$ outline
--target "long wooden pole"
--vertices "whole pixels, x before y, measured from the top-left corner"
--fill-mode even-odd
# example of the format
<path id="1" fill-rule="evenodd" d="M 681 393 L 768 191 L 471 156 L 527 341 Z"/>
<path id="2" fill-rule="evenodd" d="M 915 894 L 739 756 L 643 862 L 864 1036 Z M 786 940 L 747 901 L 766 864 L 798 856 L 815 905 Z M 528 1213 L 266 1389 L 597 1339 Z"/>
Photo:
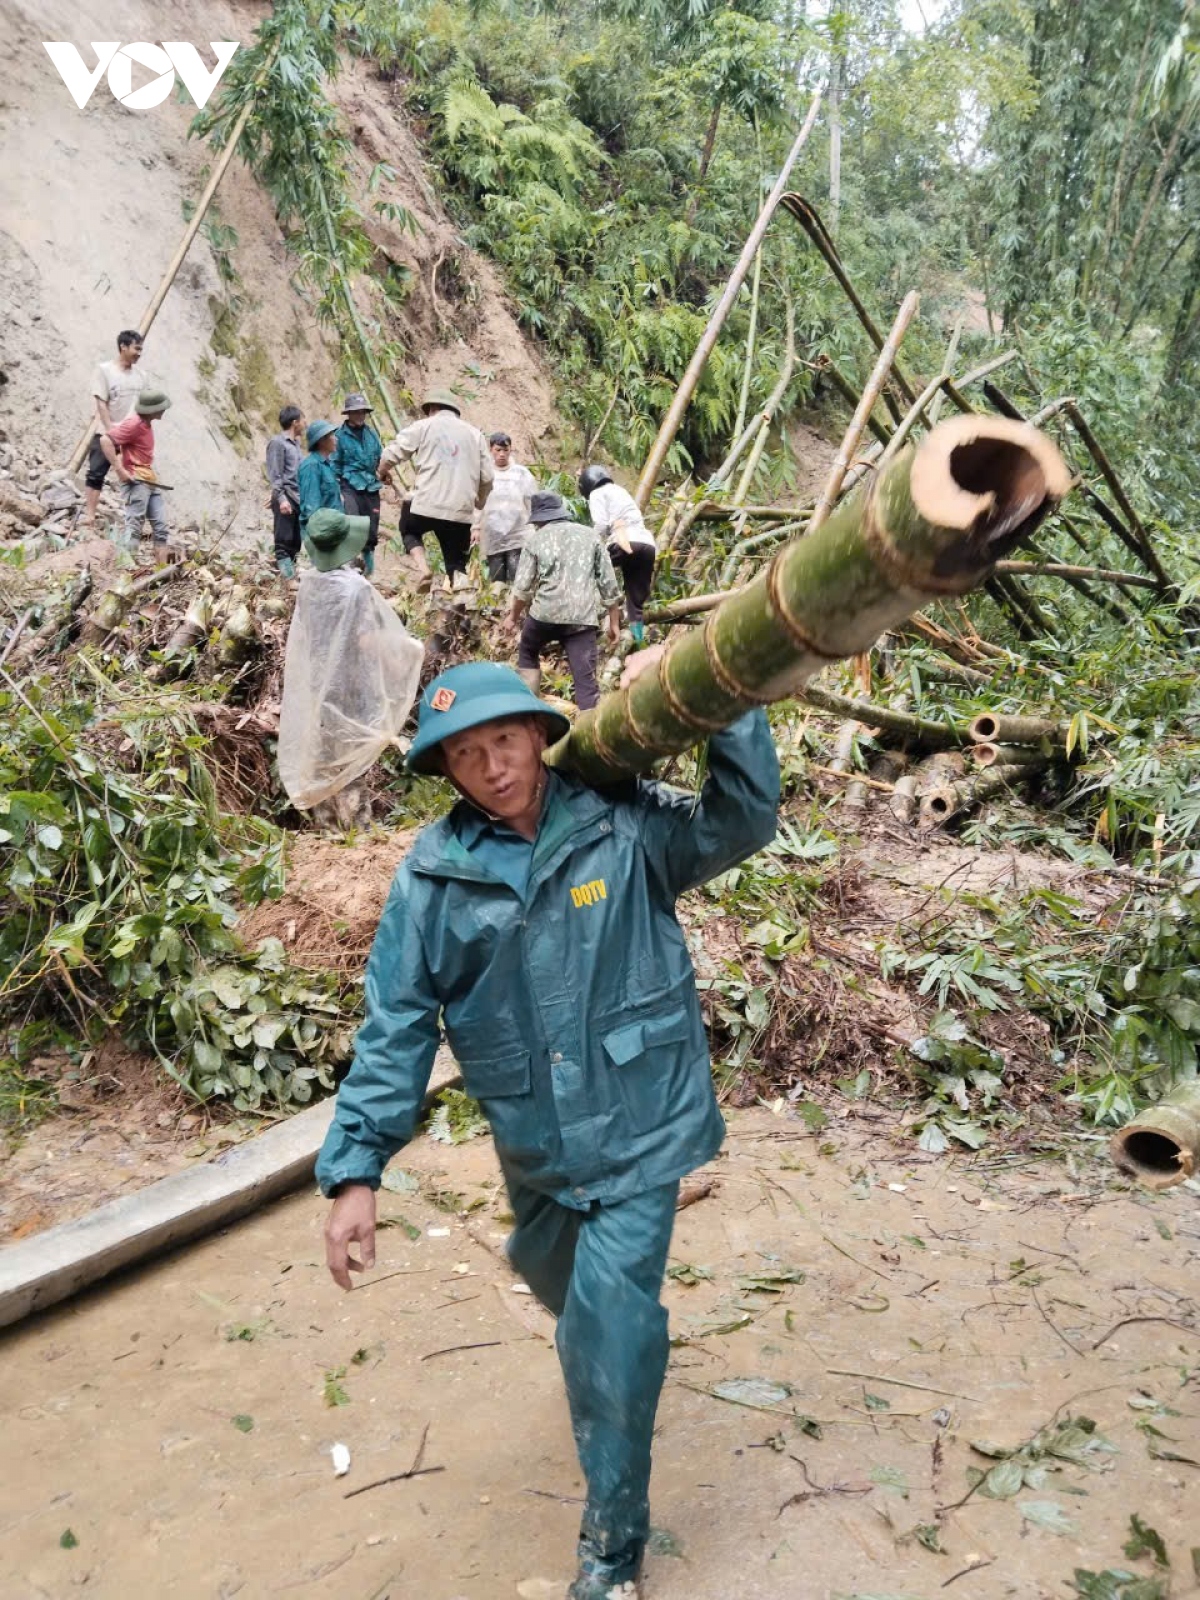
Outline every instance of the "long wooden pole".
<path id="1" fill-rule="evenodd" d="M 824 489 L 806 529 L 806 534 L 811 535 L 823 525 L 835 503 L 864 429 L 891 370 L 901 341 L 919 307 L 920 301 L 917 291 L 909 291 L 902 304 L 843 439 Z"/>
<path id="2" fill-rule="evenodd" d="M 143 338 L 147 335 L 202 224 L 212 200 L 229 166 L 254 107 L 254 96 L 251 96 L 241 110 L 225 145 L 215 165 L 177 248 L 137 327 Z M 95 427 L 93 418 L 88 423 L 81 434 L 68 464 L 68 472 L 78 471 L 88 450 Z M 269 72 L 278 50 L 277 45 L 264 63 L 258 82 L 259 87 Z"/>
<path id="3" fill-rule="evenodd" d="M 820 90 L 814 93 L 803 125 L 786 159 L 775 184 L 762 209 L 681 381 L 652 446 L 635 491 L 636 502 L 644 510 L 648 503 L 665 461 L 708 359 L 757 253 L 772 217 L 786 189 L 787 181 L 815 123 L 821 102 Z"/>

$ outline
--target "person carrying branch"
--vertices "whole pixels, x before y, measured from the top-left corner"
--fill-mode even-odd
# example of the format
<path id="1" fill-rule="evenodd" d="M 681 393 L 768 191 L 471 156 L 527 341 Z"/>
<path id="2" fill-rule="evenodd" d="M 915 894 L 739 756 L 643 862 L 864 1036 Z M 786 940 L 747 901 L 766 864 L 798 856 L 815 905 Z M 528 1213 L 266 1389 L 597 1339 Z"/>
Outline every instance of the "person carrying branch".
<path id="1" fill-rule="evenodd" d="M 575 701 L 582 710 L 595 705 L 600 697 L 596 677 L 599 612 L 608 612 L 608 637 L 614 644 L 619 636 L 619 591 L 612 565 L 594 530 L 570 520 L 566 502 L 557 494 L 539 491 L 531 497 L 530 522 L 533 528 L 522 549 L 506 624 L 513 631 L 520 627 L 517 669 L 536 694 L 541 680 L 540 657 L 546 646 L 555 640 L 564 643 L 572 675 Z"/>
<path id="2" fill-rule="evenodd" d="M 715 1156 L 724 1136 L 692 965 L 675 909 L 678 896 L 743 861 L 774 838 L 780 790 L 779 766 L 764 711 L 756 710 L 711 737 L 705 779 L 698 797 L 640 779 L 603 794 L 543 762 L 543 754 L 570 726 L 504 664 L 471 662 L 442 672 L 425 689 L 407 768 L 446 777 L 461 797 L 449 815 L 421 832 L 396 875 L 367 965 L 365 1018 L 317 1165 L 318 1184 L 334 1201 L 326 1226 L 326 1263 L 340 1288 L 375 1263 L 376 1193 L 387 1161 L 413 1137 L 443 1025 L 466 1082 L 490 1122 L 516 1225 L 507 1247 L 511 1263 L 557 1320 L 556 1342 L 587 1494 L 569 1600 L 638 1595 L 648 1532 L 652 1434 L 669 1352 L 667 1313 L 659 1301 L 681 1177 Z M 662 656 L 652 648 L 627 663 L 627 682 Z"/>
<path id="3" fill-rule="evenodd" d="M 651 588 L 656 557 L 656 545 L 653 535 L 646 526 L 641 510 L 629 492 L 615 483 L 605 467 L 594 464 L 584 468 L 578 478 L 579 492 L 587 498 L 593 527 L 605 543 L 614 568 L 621 572 L 625 591 L 627 619 L 632 637 L 639 646 L 644 642 L 644 606 Z"/>

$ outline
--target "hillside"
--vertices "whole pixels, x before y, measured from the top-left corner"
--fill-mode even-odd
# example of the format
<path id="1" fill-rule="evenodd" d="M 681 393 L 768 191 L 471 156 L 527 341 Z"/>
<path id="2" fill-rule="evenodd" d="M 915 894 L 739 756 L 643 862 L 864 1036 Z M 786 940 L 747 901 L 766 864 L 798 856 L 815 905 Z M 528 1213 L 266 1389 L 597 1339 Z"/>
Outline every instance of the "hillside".
<path id="1" fill-rule="evenodd" d="M 0 168 L 0 299 L 9 309 L 0 368 L 0 422 L 12 449 L 10 473 L 18 488 L 36 490 L 46 470 L 65 464 L 88 414 L 90 377 L 96 360 L 112 358 L 117 330 L 137 325 L 185 226 L 184 208 L 202 189 L 210 151 L 185 135 L 196 108 L 174 97 L 151 112 L 128 111 L 100 84 L 85 109 L 78 111 L 43 48 L 43 38 L 249 39 L 268 7 L 217 3 L 34 5 L 20 1 L 7 9 L 8 31 L 0 75 L 6 137 L 12 148 L 39 151 L 37 162 L 8 160 Z M 237 158 L 218 192 L 219 224 L 237 237 L 198 235 L 147 340 L 143 363 L 174 404 L 159 432 L 160 474 L 175 486 L 170 511 L 177 529 L 233 522 L 229 540 L 242 545 L 263 537 L 261 453 L 281 402 L 294 399 L 310 416 L 339 411 L 343 392 L 338 339 L 315 322 L 309 301 L 292 283 L 295 266 L 268 198 Z M 505 425 L 524 452 L 537 455 L 555 434 L 554 395 L 543 365 L 518 331 L 493 267 L 463 244 L 433 193 L 418 146 L 391 89 L 359 67 L 349 67 L 335 88 L 359 151 L 354 164 L 364 186 L 373 163 L 386 159 L 395 169 L 394 197 L 415 215 L 421 230 L 415 237 L 373 217 L 369 225 L 382 268 L 389 259 L 411 272 L 410 296 L 388 332 L 406 346 L 407 360 L 391 377 L 398 399 L 432 381 L 459 387 L 468 417 L 486 427 Z M 358 283 L 364 306 L 375 298 L 370 283 Z"/>

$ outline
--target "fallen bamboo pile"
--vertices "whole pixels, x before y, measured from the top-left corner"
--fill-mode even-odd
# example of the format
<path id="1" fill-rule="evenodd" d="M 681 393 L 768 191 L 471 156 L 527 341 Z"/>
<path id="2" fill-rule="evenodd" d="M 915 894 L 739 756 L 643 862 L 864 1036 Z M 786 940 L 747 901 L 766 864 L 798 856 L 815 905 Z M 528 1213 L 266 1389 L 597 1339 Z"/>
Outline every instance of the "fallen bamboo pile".
<path id="1" fill-rule="evenodd" d="M 926 830 L 939 827 L 1003 793 L 1014 792 L 1045 774 L 1051 766 L 1068 762 L 1067 727 L 1048 718 L 985 712 L 966 724 L 919 717 L 907 711 L 841 695 L 816 684 L 806 685 L 799 693 L 811 705 L 844 719 L 837 730 L 833 756 L 827 765 L 813 764 L 810 771 L 847 781 L 842 806 L 850 810 L 864 809 L 870 789 L 887 791 L 891 811 L 897 820 Z M 853 768 L 854 740 L 861 733 L 899 748 L 885 749 L 867 777 Z"/>

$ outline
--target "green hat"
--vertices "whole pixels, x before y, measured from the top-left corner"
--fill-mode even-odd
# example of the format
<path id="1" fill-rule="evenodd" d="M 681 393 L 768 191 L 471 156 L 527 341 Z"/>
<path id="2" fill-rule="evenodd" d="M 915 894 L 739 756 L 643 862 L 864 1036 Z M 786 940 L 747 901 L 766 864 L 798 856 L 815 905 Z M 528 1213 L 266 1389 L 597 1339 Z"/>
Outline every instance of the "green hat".
<path id="1" fill-rule="evenodd" d="M 456 414 L 461 415 L 462 403 L 449 389 L 433 389 L 427 391 L 421 402 L 421 409 L 425 411 L 435 407 L 446 407 L 452 409 Z"/>
<path id="2" fill-rule="evenodd" d="M 161 415 L 170 407 L 171 401 L 168 395 L 160 390 L 144 390 L 137 399 L 135 406 L 136 414 L 142 417 Z"/>
<path id="3" fill-rule="evenodd" d="M 327 572 L 345 565 L 362 552 L 369 536 L 370 518 L 366 516 L 348 516 L 343 512 L 323 507 L 311 515 L 305 528 L 304 542 L 311 560 L 319 571 Z"/>
<path id="4" fill-rule="evenodd" d="M 326 420 L 318 419 L 308 424 L 306 431 L 306 444 L 309 451 L 313 450 L 318 442 L 324 438 L 337 432 L 336 426 Z"/>
<path id="5" fill-rule="evenodd" d="M 438 772 L 437 749 L 446 738 L 483 724 L 514 716 L 537 715 L 542 718 L 552 743 L 570 731 L 570 719 L 544 704 L 513 668 L 494 662 L 471 662 L 451 667 L 434 678 L 427 686 L 420 700 L 417 732 L 405 761 L 409 771 L 420 773 Z"/>

